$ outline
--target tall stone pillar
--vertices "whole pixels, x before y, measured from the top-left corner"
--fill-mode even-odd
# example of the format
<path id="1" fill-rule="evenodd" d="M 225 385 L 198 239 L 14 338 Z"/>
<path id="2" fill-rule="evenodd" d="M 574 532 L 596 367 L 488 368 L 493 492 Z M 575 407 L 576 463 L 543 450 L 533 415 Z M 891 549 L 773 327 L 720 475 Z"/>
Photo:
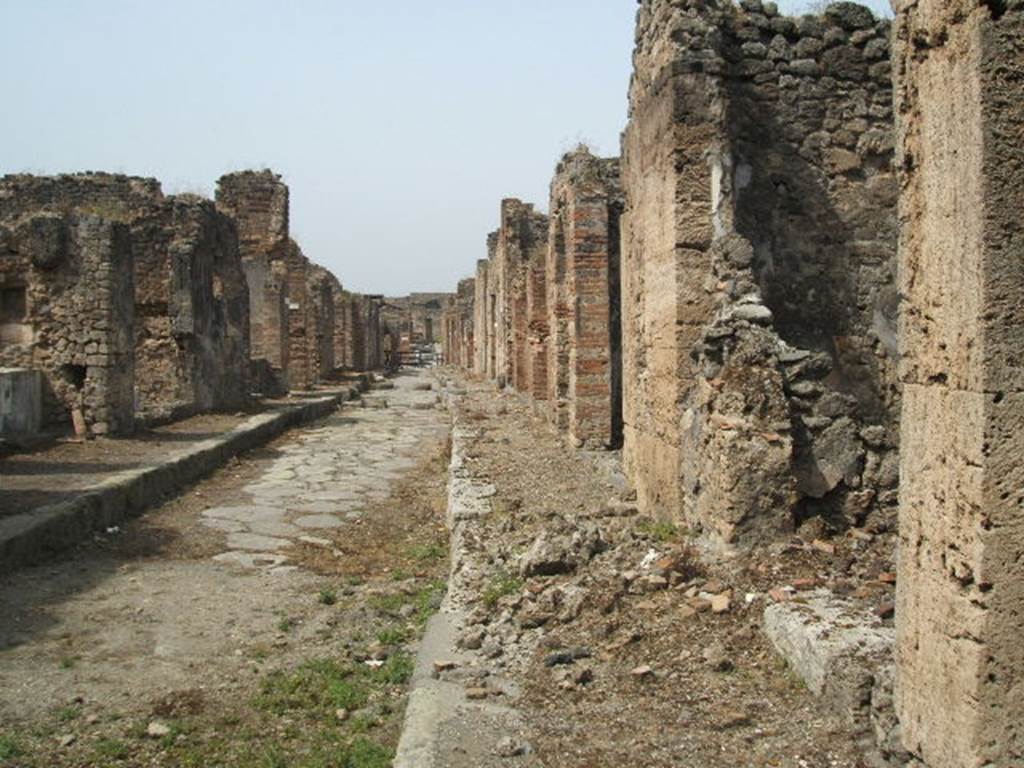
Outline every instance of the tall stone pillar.
<path id="1" fill-rule="evenodd" d="M 897 85 L 899 162 L 902 171 L 900 267 L 903 405 L 901 433 L 900 556 L 897 601 L 898 659 L 897 707 L 905 745 L 933 768 L 1024 766 L 1024 353 L 1024 230 L 1020 225 L 1024 184 L 1024 8 L 1015 0 L 898 0 L 894 59 Z"/>

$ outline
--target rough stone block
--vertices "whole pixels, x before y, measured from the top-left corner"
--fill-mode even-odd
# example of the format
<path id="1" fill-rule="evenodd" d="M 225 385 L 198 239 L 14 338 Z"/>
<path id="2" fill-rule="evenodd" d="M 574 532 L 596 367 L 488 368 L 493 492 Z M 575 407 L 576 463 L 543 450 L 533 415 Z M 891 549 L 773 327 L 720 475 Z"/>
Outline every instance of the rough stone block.
<path id="1" fill-rule="evenodd" d="M 799 601 L 770 604 L 764 612 L 764 631 L 778 652 L 801 678 L 812 693 L 823 698 L 852 722 L 858 722 L 870 700 L 873 686 L 880 669 L 892 662 L 895 638 L 893 629 L 883 626 L 878 618 L 854 607 L 826 590 L 817 590 Z"/>
<path id="2" fill-rule="evenodd" d="M 42 378 L 39 372 L 27 369 L 9 368 L 0 368 L 0 437 L 30 436 L 40 432 L 42 425 Z"/>

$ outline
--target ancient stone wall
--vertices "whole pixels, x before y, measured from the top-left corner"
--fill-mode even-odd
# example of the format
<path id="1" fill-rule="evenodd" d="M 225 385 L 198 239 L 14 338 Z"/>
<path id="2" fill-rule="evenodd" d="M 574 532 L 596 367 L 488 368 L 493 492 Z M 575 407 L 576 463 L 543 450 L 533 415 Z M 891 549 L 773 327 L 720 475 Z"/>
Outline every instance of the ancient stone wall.
<path id="1" fill-rule="evenodd" d="M 238 408 L 248 399 L 249 337 L 248 293 L 241 267 L 234 224 L 209 201 L 188 195 L 171 197 L 132 222 L 131 231 L 135 280 L 135 367 L 145 374 L 137 377 L 135 388 L 136 414 L 146 421 L 164 420 L 209 410 Z"/>
<path id="2" fill-rule="evenodd" d="M 311 264 L 296 242 L 291 240 L 287 249 L 286 266 L 287 281 L 286 302 L 288 313 L 288 372 L 287 377 L 289 389 L 296 390 L 308 389 L 316 385 L 316 314 L 309 295 L 309 274 Z"/>
<path id="3" fill-rule="evenodd" d="M 471 369 L 473 365 L 473 338 L 475 282 L 473 277 L 459 281 L 457 288 L 457 292 L 446 300 L 442 315 L 443 337 L 443 351 L 445 363 Z"/>
<path id="4" fill-rule="evenodd" d="M 418 343 L 432 344 L 443 341 L 441 330 L 445 304 L 453 295 L 449 293 L 413 293 L 403 297 L 386 297 L 382 306 L 382 318 L 389 327 Z"/>
<path id="5" fill-rule="evenodd" d="M 325 382 L 333 376 L 337 363 L 335 356 L 335 329 L 337 321 L 335 306 L 335 291 L 341 292 L 341 285 L 335 276 L 323 267 L 314 264 L 309 268 L 307 291 L 314 320 L 314 328 L 310 338 L 312 354 L 314 380 L 319 383 Z"/>
<path id="6" fill-rule="evenodd" d="M 366 365 L 364 370 L 374 370 L 384 367 L 383 346 L 384 330 L 381 318 L 381 313 L 385 298 L 381 295 L 371 295 L 366 297 L 365 308 L 366 312 L 365 329 L 366 340 L 365 345 Z"/>
<path id="7" fill-rule="evenodd" d="M 527 318 L 527 335 L 526 340 L 527 350 L 526 391 L 537 401 L 545 401 L 548 396 L 548 354 L 550 330 L 550 322 L 548 305 L 547 262 L 549 248 L 546 242 L 544 247 L 533 248 L 526 266 Z M 549 231 L 553 220 L 549 219 Z"/>
<path id="8" fill-rule="evenodd" d="M 130 233 L 126 224 L 96 215 L 32 210 L 36 203 L 21 198 L 25 210 L 6 203 L 0 221 L 0 367 L 23 367 L 43 373 L 43 419 L 45 426 L 68 424 L 74 411 L 81 414 L 84 426 L 95 434 L 130 433 L 134 426 L 133 381 L 134 339 L 134 290 Z"/>
<path id="9" fill-rule="evenodd" d="M 351 294 L 350 309 L 351 367 L 354 371 L 368 371 L 367 338 L 368 302 L 365 296 L 358 294 Z"/>
<path id="10" fill-rule="evenodd" d="M 489 278 L 493 286 L 495 330 L 494 347 L 495 378 L 503 386 L 507 384 L 525 392 L 529 389 L 529 352 L 527 340 L 529 335 L 528 298 L 529 265 L 532 259 L 539 259 L 546 243 L 547 217 L 534 211 L 533 205 L 514 199 L 506 199 L 501 202 L 500 227 L 496 234 Z"/>
<path id="11" fill-rule="evenodd" d="M 547 310 L 546 329 L 556 329 L 549 337 L 551 348 L 544 351 L 545 368 L 552 373 L 546 384 L 552 421 L 566 430 L 574 444 L 596 448 L 618 445 L 621 439 L 621 333 L 619 327 L 619 220 L 623 206 L 617 159 L 599 160 L 582 147 L 562 158 L 551 186 L 551 220 L 545 273 L 551 302 Z"/>
<path id="12" fill-rule="evenodd" d="M 53 177 L 13 176 L 0 181 L 0 205 L 9 217 L 25 211 L 95 214 L 125 222 L 130 227 L 135 303 L 133 330 L 136 369 L 146 373 L 135 380 L 135 414 L 148 422 L 219 408 L 236 408 L 248 398 L 248 297 L 240 264 L 234 225 L 208 202 L 193 196 L 164 197 L 156 180 L 104 174 L 78 174 Z"/>
<path id="13" fill-rule="evenodd" d="M 627 203 L 623 223 L 623 317 L 625 404 L 625 461 L 644 508 L 682 516 L 718 548 L 753 542 L 815 515 L 838 525 L 862 524 L 871 513 L 891 520 L 894 505 L 897 388 L 893 372 L 895 227 L 887 25 L 852 3 L 834 3 L 822 17 L 778 17 L 773 4 L 645 1 L 639 10 L 630 120 L 623 142 L 623 174 Z"/>
<path id="14" fill-rule="evenodd" d="M 4 176 L 0 181 L 0 218 L 8 218 L 29 210 L 87 214 L 97 215 L 115 221 L 130 221 L 143 212 L 160 203 L 164 198 L 160 183 L 156 179 L 95 172 L 50 176 L 37 176 L 26 174 Z"/>
<path id="15" fill-rule="evenodd" d="M 453 341 L 458 364 L 465 366 L 471 365 L 475 353 L 474 330 L 474 313 L 475 281 L 472 277 L 462 280 L 458 283 L 455 304 L 456 317 Z"/>
<path id="16" fill-rule="evenodd" d="M 288 380 L 289 354 L 289 313 L 287 305 L 289 282 L 288 265 L 289 241 L 289 190 L 279 176 L 268 170 L 239 172 L 225 175 L 218 180 L 216 198 L 218 208 L 235 221 L 238 231 L 240 253 L 250 295 L 250 325 L 251 353 L 261 389 L 285 388 Z"/>
<path id="17" fill-rule="evenodd" d="M 356 303 L 355 294 L 345 289 L 335 293 L 335 317 L 334 350 L 336 367 L 346 369 L 355 369 L 355 351 L 354 314 L 356 310 Z"/>
<path id="18" fill-rule="evenodd" d="M 900 319 L 902 403 L 900 546 L 897 597 L 897 706 L 905 746 L 932 768 L 975 766 L 1007 768 L 1024 764 L 1022 618 L 1024 614 L 1024 533 L 1021 528 L 1024 442 L 1024 365 L 1021 361 L 1024 284 L 1024 241 L 1019 224 L 1024 176 L 1020 162 L 1024 96 L 1024 12 L 1019 3 L 970 0 L 900 0 L 894 39 L 901 169 L 899 286 L 904 299 Z"/>

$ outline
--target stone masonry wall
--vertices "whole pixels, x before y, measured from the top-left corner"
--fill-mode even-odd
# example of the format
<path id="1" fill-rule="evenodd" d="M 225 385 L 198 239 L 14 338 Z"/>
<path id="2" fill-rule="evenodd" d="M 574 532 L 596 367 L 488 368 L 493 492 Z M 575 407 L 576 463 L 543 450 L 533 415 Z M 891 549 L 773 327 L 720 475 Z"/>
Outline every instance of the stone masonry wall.
<path id="1" fill-rule="evenodd" d="M 487 376 L 489 347 L 491 337 L 488 320 L 489 296 L 489 260 L 478 260 L 474 281 L 473 322 L 473 333 L 474 343 L 472 371 L 476 376 Z"/>
<path id="2" fill-rule="evenodd" d="M 900 319 L 902 402 L 900 546 L 896 611 L 898 677 L 895 697 L 905 746 L 932 768 L 971 766 L 1007 768 L 1024 764 L 1024 685 L 1024 647 L 1020 640 L 1024 614 L 1024 473 L 1024 366 L 1020 352 L 1024 344 L 1024 240 L 1019 223 L 1024 175 L 1020 162 L 1024 116 L 1024 10 L 1020 3 L 971 0 L 899 0 L 894 40 L 899 118 L 899 166 L 902 175 L 899 286 L 904 299 Z"/>
<path id="3" fill-rule="evenodd" d="M 495 318 L 495 377 L 501 386 L 508 385 L 524 392 L 528 387 L 528 349 L 527 344 L 529 320 L 527 295 L 528 265 L 535 253 L 544 247 L 547 228 L 547 217 L 534 211 L 533 206 L 514 199 L 502 200 L 500 219 L 501 224 L 497 234 L 492 262 L 493 276 L 489 276 L 494 286 Z"/>
<path id="4" fill-rule="evenodd" d="M 683 517 L 718 549 L 755 541 L 814 515 L 838 525 L 861 524 L 872 514 L 885 526 L 894 512 L 896 384 L 893 373 L 895 232 L 887 26 L 853 3 L 836 3 L 822 16 L 794 20 L 778 16 L 773 5 L 746 0 L 737 8 L 725 3 L 646 0 L 639 8 L 630 122 L 623 140 L 623 177 L 627 201 L 623 224 L 623 331 L 625 399 L 625 461 L 644 509 Z"/>
<path id="5" fill-rule="evenodd" d="M 138 377 L 135 386 L 136 413 L 145 420 L 162 420 L 205 411 L 240 407 L 248 398 L 249 333 L 248 296 L 240 263 L 235 226 L 210 201 L 192 196 L 168 197 L 163 203 L 133 221 L 131 228 L 135 278 L 135 366 L 146 374 Z"/>
<path id="6" fill-rule="evenodd" d="M 402 334 L 407 334 L 409 338 L 429 344 L 443 341 L 441 333 L 443 311 L 446 303 L 453 295 L 449 293 L 424 293 L 420 292 L 401 297 L 386 297 L 382 309 L 382 319 L 392 328 Z"/>
<path id="7" fill-rule="evenodd" d="M 458 283 L 456 294 L 447 299 L 442 319 L 444 331 L 443 340 L 445 363 L 470 368 L 473 364 L 473 338 L 475 282 L 473 278 L 467 278 Z"/>
<path id="8" fill-rule="evenodd" d="M 130 224 L 135 300 L 134 327 L 136 368 L 146 373 L 135 381 L 135 413 L 145 420 L 163 419 L 217 408 L 236 408 L 248 398 L 248 298 L 240 265 L 234 225 L 208 202 L 194 196 L 164 197 L 156 180 L 92 173 L 51 177 L 11 176 L 0 182 L 0 206 L 10 215 L 27 210 L 96 214 Z"/>
<path id="9" fill-rule="evenodd" d="M 260 377 L 270 385 L 269 378 L 277 377 L 277 387 L 284 387 L 287 383 L 289 356 L 289 317 L 286 301 L 289 281 L 287 261 L 289 244 L 289 190 L 279 176 L 268 170 L 258 172 L 245 171 L 225 175 L 217 181 L 216 206 L 234 221 L 238 229 L 239 248 L 250 295 L 250 317 L 251 353 L 256 369 L 265 369 Z"/>
<path id="10" fill-rule="evenodd" d="M 818 515 L 860 523 L 872 510 L 891 520 L 896 500 L 894 478 L 898 390 L 895 372 L 897 295 L 895 277 L 897 183 L 893 163 L 893 113 L 888 21 L 877 21 L 868 9 L 850 2 L 833 3 L 821 17 L 783 18 L 756 2 L 745 2 L 745 11 L 729 15 L 721 51 L 726 63 L 728 155 L 723 155 L 722 177 L 731 176 L 735 230 L 754 246 L 752 267 L 764 304 L 773 314 L 772 329 L 792 347 L 812 352 L 822 370 L 807 378 L 788 367 L 785 383 L 791 406 L 797 491 L 801 497 L 796 520 Z M 874 430 L 866 441 L 859 433 L 869 427 Z"/>
<path id="11" fill-rule="evenodd" d="M 29 210 L 89 214 L 117 221 L 128 221 L 161 202 L 164 198 L 160 183 L 156 179 L 95 172 L 74 174 L 64 174 L 56 176 L 10 175 L 0 178 L 0 218 L 8 218 Z"/>
<path id="12" fill-rule="evenodd" d="M 527 268 L 527 373 L 527 390 L 536 401 L 545 401 L 548 396 L 548 356 L 550 324 L 548 305 L 547 264 L 548 254 L 548 247 L 533 249 Z M 549 219 L 549 231 L 552 224 L 552 219 Z"/>
<path id="13" fill-rule="evenodd" d="M 288 372 L 287 377 L 289 389 L 296 390 L 309 389 L 316 384 L 315 340 L 316 332 L 316 316 L 309 294 L 309 272 L 311 264 L 296 242 L 291 240 L 288 247 L 286 260 L 287 280 L 286 303 L 288 314 Z"/>
<path id="14" fill-rule="evenodd" d="M 549 383 L 550 409 L 554 423 L 565 428 L 574 444 L 596 448 L 619 445 L 621 437 L 621 378 L 620 333 L 614 325 L 619 313 L 619 219 L 622 208 L 618 159 L 597 159 L 583 147 L 561 159 L 551 186 L 551 213 L 557 222 L 551 227 L 547 273 L 553 283 L 550 288 L 554 300 L 548 311 L 547 327 L 557 329 L 551 337 L 554 353 L 549 356 L 553 381 Z"/>
<path id="15" fill-rule="evenodd" d="M 40 371 L 44 377 L 44 425 L 68 424 L 73 410 L 80 410 L 87 428 L 95 434 L 129 433 L 134 427 L 133 398 L 133 335 L 134 307 L 130 233 L 126 224 L 91 214 L 27 211 L 15 216 L 14 205 L 5 205 L 0 227 L 0 367 L 25 367 Z M 21 200 L 30 210 L 35 203 Z"/>
<path id="16" fill-rule="evenodd" d="M 321 266 L 313 264 L 308 271 L 307 280 L 307 290 L 314 321 L 314 328 L 309 337 L 313 367 L 314 382 L 323 383 L 332 377 L 336 366 L 334 343 L 336 319 L 334 295 L 336 290 L 341 291 L 341 286 L 333 274 Z"/>

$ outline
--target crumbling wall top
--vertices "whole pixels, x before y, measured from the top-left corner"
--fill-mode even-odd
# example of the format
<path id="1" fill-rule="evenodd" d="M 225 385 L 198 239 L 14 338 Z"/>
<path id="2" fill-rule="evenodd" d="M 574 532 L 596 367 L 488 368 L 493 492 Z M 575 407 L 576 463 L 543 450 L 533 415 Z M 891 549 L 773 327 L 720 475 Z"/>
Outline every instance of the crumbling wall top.
<path id="1" fill-rule="evenodd" d="M 129 221 L 162 202 L 164 198 L 160 182 L 156 179 L 89 171 L 81 173 L 44 176 L 25 174 L 6 175 L 0 179 L 0 218 L 16 217 L 27 211 L 49 211 L 63 213 L 74 212 L 99 215 L 109 220 Z"/>
<path id="2" fill-rule="evenodd" d="M 289 240 L 289 190 L 280 175 L 266 169 L 261 171 L 245 170 L 224 175 L 217 182 L 216 198 L 217 206 L 236 221 L 239 231 L 240 246 L 244 257 L 255 253 L 282 254 Z"/>

